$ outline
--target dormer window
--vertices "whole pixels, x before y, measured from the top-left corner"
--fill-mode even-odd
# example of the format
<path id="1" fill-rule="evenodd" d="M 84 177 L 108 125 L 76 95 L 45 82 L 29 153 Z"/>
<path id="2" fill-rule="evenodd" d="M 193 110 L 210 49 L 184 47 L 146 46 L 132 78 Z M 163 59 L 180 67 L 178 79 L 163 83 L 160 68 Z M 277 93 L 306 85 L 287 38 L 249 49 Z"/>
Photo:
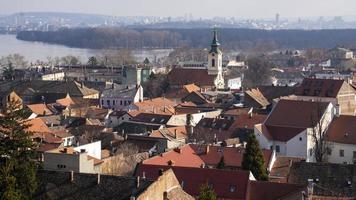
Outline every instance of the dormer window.
<path id="1" fill-rule="evenodd" d="M 231 192 L 235 192 L 237 188 L 236 185 L 230 185 L 229 191 Z"/>

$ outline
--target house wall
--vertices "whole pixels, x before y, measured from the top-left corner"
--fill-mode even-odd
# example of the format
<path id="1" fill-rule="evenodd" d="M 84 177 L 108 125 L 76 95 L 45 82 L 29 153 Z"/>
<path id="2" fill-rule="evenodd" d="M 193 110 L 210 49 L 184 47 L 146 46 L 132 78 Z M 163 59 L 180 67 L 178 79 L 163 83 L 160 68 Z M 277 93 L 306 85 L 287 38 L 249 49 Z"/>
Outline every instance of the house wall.
<path id="1" fill-rule="evenodd" d="M 237 77 L 237 78 L 228 79 L 227 83 L 227 87 L 231 89 L 240 89 L 242 85 L 241 84 L 242 80 L 241 82 L 241 77 Z"/>
<path id="2" fill-rule="evenodd" d="M 260 147 L 263 149 L 270 149 L 270 147 L 273 143 L 266 138 L 262 132 L 260 132 L 258 128 L 257 127 L 257 126 L 261 126 L 261 124 L 256 124 L 258 125 L 255 125 L 254 129 L 254 133 L 256 137 L 256 138 L 259 142 Z"/>
<path id="3" fill-rule="evenodd" d="M 339 105 L 340 105 L 340 114 L 347 115 L 355 115 L 356 113 L 356 92 L 348 83 L 344 82 L 337 96 L 337 100 Z"/>
<path id="4" fill-rule="evenodd" d="M 44 169 L 47 170 L 67 171 L 69 171 L 80 172 L 80 168 L 79 163 L 80 162 L 79 158 L 79 154 L 70 154 L 60 153 L 44 152 Z"/>
<path id="5" fill-rule="evenodd" d="M 112 128 L 118 126 L 122 123 L 128 121 L 129 121 L 133 118 L 130 115 L 126 114 L 122 115 L 124 116 L 109 116 L 109 120 L 108 121 L 107 126 Z"/>
<path id="6" fill-rule="evenodd" d="M 54 73 L 42 75 L 41 80 L 53 81 L 58 80 L 64 80 L 65 75 L 64 72 L 57 72 L 55 73 Z"/>
<path id="7" fill-rule="evenodd" d="M 286 143 L 287 148 L 286 155 L 289 156 L 293 156 L 307 158 L 308 144 L 308 139 L 307 130 L 305 130 L 303 131 L 294 137 Z"/>
<path id="8" fill-rule="evenodd" d="M 172 170 L 171 169 L 166 171 L 153 183 L 142 193 L 135 199 L 140 200 L 165 200 L 164 197 L 164 192 L 167 192 L 173 189 L 178 187 L 179 188 L 181 187 L 179 183 Z M 190 199 L 194 199 L 193 197 Z"/>
<path id="9" fill-rule="evenodd" d="M 89 156 L 96 157 L 94 158 L 101 159 L 101 141 L 96 141 L 98 142 L 95 142 L 84 145 L 79 146 L 74 148 L 74 150 L 79 152 L 82 150 L 80 149 L 85 149 L 85 150 Z"/>
<path id="10" fill-rule="evenodd" d="M 356 145 L 352 144 L 348 144 L 336 143 L 334 142 L 330 144 L 331 152 L 330 156 L 329 154 L 328 157 L 328 162 L 335 163 L 341 163 L 354 164 L 356 160 L 356 158 L 355 156 L 354 158 L 354 153 L 356 157 L 356 146 Z M 343 150 L 344 152 L 344 157 L 340 156 L 340 150 Z"/>

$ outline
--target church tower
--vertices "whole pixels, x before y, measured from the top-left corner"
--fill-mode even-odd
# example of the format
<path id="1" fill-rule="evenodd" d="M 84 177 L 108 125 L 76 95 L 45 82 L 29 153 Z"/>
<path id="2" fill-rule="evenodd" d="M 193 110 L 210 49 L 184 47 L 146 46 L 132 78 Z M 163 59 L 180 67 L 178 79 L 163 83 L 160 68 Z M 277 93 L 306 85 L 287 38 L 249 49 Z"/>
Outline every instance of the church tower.
<path id="1" fill-rule="evenodd" d="M 214 29 L 214 36 L 211 44 L 211 48 L 208 55 L 208 73 L 212 75 L 215 75 L 222 74 L 222 53 L 220 49 L 219 48 L 220 45 L 217 38 L 217 31 L 215 27 Z"/>
<path id="2" fill-rule="evenodd" d="M 222 64 L 222 53 L 220 49 L 219 48 L 220 45 L 217 38 L 217 31 L 215 27 L 214 30 L 214 36 L 211 44 L 211 48 L 208 54 L 208 64 L 207 68 L 209 76 L 210 75 L 214 75 L 216 76 L 214 80 L 214 82 L 215 88 L 219 89 L 223 89 L 225 84 L 224 83 L 223 73 Z"/>

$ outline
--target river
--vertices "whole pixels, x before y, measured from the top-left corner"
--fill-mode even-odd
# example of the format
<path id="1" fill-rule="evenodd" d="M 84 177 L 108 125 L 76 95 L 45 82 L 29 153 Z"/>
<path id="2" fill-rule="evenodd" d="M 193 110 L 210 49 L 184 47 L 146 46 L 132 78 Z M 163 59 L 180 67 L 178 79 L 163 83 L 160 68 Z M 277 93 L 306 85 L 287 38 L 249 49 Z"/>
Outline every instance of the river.
<path id="1" fill-rule="evenodd" d="M 62 45 L 50 44 L 39 42 L 34 42 L 24 41 L 16 39 L 16 35 L 8 35 L 0 34 L 0 57 L 9 55 L 10 54 L 18 53 L 24 56 L 26 60 L 30 62 L 34 62 L 38 60 L 42 61 L 46 61 L 48 57 L 62 57 L 67 55 L 71 55 L 79 57 L 82 62 L 86 62 L 90 56 L 97 56 L 102 54 L 102 50 L 87 49 L 77 48 L 73 48 Z M 152 61 L 155 57 L 158 59 L 167 56 L 173 49 L 156 49 L 154 50 L 136 50 L 132 51 L 135 58 L 138 62 L 142 61 L 147 57 Z"/>

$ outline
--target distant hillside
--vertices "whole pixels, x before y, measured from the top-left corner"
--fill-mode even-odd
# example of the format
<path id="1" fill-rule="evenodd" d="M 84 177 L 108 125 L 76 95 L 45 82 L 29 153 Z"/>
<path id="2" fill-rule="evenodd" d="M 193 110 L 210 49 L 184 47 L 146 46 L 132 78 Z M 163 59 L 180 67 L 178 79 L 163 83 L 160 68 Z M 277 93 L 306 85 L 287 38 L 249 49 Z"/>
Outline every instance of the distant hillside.
<path id="1" fill-rule="evenodd" d="M 96 49 L 109 48 L 172 48 L 182 46 L 186 46 L 198 48 L 204 48 L 208 47 L 212 38 L 212 29 L 133 29 L 111 28 L 84 28 L 82 29 L 65 29 L 53 32 L 25 31 L 18 33 L 17 38 L 22 40 L 31 41 L 39 41 L 48 43 L 63 44 L 71 47 L 92 48 Z M 282 48 L 294 48 L 298 49 L 313 48 L 331 48 L 340 45 L 350 47 L 356 46 L 356 29 L 332 30 L 275 30 L 237 29 L 219 29 L 218 32 L 220 42 L 225 49 L 263 49 L 268 50 Z"/>

